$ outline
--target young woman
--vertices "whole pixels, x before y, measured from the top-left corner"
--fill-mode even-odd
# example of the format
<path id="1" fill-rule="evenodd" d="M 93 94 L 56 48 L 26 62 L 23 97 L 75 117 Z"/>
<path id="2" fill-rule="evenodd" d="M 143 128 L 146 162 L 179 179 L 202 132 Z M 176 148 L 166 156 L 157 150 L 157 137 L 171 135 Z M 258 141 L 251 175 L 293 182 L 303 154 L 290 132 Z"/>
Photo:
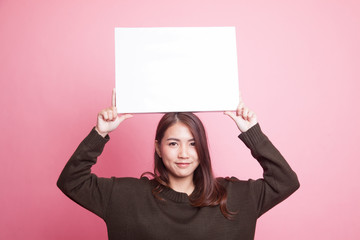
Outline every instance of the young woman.
<path id="1" fill-rule="evenodd" d="M 118 116 L 115 104 L 115 91 L 113 91 L 113 102 L 112 107 L 102 110 L 98 115 L 97 124 L 79 146 L 66 165 L 57 182 L 58 187 L 69 197 L 82 206 L 96 214 L 106 222 L 109 239 L 154 239 L 158 240 L 165 239 L 254 239 L 256 221 L 261 215 L 286 198 L 299 188 L 299 183 L 296 175 L 279 152 L 262 132 L 258 123 L 256 115 L 245 106 L 241 100 L 236 112 L 224 112 L 234 120 L 241 133 L 239 137 L 251 151 L 252 155 L 260 164 L 264 171 L 263 178 L 256 180 L 241 181 L 235 178 L 214 178 L 212 170 L 205 131 L 204 127 L 197 116 L 191 113 L 166 113 L 158 124 L 155 140 L 155 153 L 154 172 L 151 179 L 143 176 L 139 179 L 135 178 L 100 178 L 91 173 L 91 168 L 96 162 L 109 138 L 108 134 L 116 129 L 122 121 L 133 116 L 129 114 Z"/>

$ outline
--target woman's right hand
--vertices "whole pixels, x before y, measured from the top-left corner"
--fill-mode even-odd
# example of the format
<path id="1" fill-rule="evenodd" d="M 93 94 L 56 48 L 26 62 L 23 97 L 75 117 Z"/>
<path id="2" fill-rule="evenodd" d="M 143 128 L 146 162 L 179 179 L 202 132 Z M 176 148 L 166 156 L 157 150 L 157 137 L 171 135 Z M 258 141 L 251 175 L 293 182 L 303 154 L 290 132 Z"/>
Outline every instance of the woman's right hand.
<path id="1" fill-rule="evenodd" d="M 241 132 L 245 132 L 252 127 L 258 123 L 256 114 L 245 106 L 240 93 L 240 101 L 235 113 L 229 111 L 223 112 L 227 115 L 232 118 L 237 125 L 239 129 Z"/>
<path id="2" fill-rule="evenodd" d="M 134 116 L 130 114 L 124 114 L 119 116 L 117 113 L 116 104 L 116 95 L 115 88 L 113 89 L 112 98 L 112 106 L 108 108 L 104 109 L 98 113 L 97 120 L 97 124 L 95 128 L 95 129 L 100 135 L 104 137 L 109 133 L 113 131 L 118 127 L 121 122 L 128 118 L 130 118 Z"/>

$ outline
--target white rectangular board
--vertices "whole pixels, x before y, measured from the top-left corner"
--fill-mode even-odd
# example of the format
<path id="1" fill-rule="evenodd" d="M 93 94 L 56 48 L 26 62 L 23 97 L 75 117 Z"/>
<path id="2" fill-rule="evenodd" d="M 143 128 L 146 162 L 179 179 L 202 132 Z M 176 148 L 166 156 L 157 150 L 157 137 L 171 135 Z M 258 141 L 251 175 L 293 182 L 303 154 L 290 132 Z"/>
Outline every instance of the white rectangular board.
<path id="1" fill-rule="evenodd" d="M 239 100 L 238 74 L 236 40 L 236 32 L 235 27 L 157 27 L 155 28 L 115 28 L 115 65 L 116 105 L 119 113 L 143 113 L 166 112 L 190 112 L 213 111 L 235 110 Z"/>

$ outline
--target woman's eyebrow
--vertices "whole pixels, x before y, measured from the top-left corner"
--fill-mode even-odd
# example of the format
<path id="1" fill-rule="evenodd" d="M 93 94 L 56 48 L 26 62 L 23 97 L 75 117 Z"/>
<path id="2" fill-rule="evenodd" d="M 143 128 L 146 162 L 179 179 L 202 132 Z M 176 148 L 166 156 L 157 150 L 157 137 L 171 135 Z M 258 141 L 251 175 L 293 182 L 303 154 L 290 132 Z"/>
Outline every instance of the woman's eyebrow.
<path id="1" fill-rule="evenodd" d="M 172 140 L 173 141 L 181 141 L 179 139 L 175 138 L 169 138 L 165 140 L 170 141 Z"/>
<path id="2" fill-rule="evenodd" d="M 176 138 L 170 138 L 166 139 L 166 141 L 180 141 L 180 139 Z M 194 141 L 194 138 L 188 140 L 190 143 L 190 141 Z"/>

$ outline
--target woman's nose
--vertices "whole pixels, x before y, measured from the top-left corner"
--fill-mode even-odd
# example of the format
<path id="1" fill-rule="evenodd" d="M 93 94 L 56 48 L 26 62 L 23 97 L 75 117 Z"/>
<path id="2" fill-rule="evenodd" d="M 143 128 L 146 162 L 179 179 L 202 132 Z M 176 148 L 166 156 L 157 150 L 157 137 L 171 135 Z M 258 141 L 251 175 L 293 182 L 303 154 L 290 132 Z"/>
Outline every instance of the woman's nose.
<path id="1" fill-rule="evenodd" d="M 188 158 L 189 156 L 187 147 L 180 147 L 179 152 L 179 158 Z"/>

